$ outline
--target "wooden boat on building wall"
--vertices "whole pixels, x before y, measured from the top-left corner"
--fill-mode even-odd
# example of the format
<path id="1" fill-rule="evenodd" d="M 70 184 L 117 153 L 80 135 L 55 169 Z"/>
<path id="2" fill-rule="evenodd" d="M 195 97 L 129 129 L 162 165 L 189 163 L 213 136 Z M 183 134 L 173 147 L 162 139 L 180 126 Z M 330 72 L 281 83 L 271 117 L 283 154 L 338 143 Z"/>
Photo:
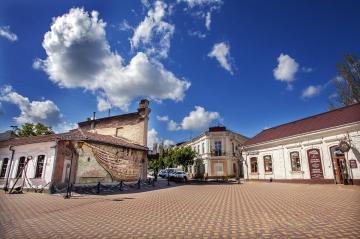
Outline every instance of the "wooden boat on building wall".
<path id="1" fill-rule="evenodd" d="M 94 155 L 97 161 L 111 176 L 114 181 L 122 181 L 126 182 L 131 181 L 136 181 L 140 178 L 141 172 L 141 164 L 139 159 L 133 158 L 131 156 L 127 156 L 119 154 L 114 154 L 92 144 L 86 144 L 91 148 Z"/>

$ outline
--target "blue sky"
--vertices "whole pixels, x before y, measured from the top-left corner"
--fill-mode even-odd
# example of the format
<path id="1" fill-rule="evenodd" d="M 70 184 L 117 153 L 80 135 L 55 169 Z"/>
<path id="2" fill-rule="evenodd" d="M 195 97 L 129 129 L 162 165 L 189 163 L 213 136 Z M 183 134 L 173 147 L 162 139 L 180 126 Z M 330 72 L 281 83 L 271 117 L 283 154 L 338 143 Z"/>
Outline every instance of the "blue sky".
<path id="1" fill-rule="evenodd" d="M 337 76 L 336 65 L 347 52 L 360 56 L 360 32 L 359 1 L 237 1 L 215 0 L 185 0 L 160 2 L 148 1 L 74 1 L 39 1 L 33 2 L 12 0 L 0 2 L 0 130 L 8 130 L 10 125 L 39 121 L 50 125 L 58 131 L 69 129 L 77 122 L 82 121 L 96 110 L 98 117 L 106 116 L 109 106 L 113 115 L 135 110 L 139 99 L 143 97 L 150 98 L 152 111 L 149 128 L 151 132 L 152 141 L 163 140 L 182 141 L 196 135 L 210 125 L 222 124 L 235 131 L 250 137 L 266 128 L 328 110 L 329 97 L 334 97 L 335 89 L 333 81 Z"/>

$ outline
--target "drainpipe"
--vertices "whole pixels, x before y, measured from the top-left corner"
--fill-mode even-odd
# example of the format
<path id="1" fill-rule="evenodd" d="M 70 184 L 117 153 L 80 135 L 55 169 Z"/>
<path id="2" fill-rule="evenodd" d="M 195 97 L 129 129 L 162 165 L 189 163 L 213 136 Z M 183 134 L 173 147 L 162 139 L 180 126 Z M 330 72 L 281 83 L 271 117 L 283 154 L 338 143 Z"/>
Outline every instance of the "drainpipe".
<path id="1" fill-rule="evenodd" d="M 60 141 L 60 140 L 58 137 L 55 141 L 55 145 L 53 146 L 51 146 L 51 148 L 55 148 L 55 152 L 53 161 L 53 165 L 52 169 L 50 182 L 49 187 L 49 193 L 52 193 L 51 188 L 52 188 L 54 184 L 55 186 L 54 181 L 55 173 L 57 161 L 58 155 L 58 145 Z"/>
<path id="2" fill-rule="evenodd" d="M 350 166 L 350 161 L 349 161 L 348 152 L 346 152 L 346 156 L 345 161 L 347 167 L 346 171 L 347 170 L 351 180 L 351 184 L 354 185 L 353 178 L 353 173 L 352 169 L 353 170 Z M 348 131 L 347 133 L 348 141 L 351 149 L 351 139 Z M 350 174 L 349 172 L 350 170 Z M 348 164 L 349 163 L 349 166 Z"/>
<path id="3" fill-rule="evenodd" d="M 12 164 L 14 156 L 15 151 L 16 150 L 12 148 L 15 146 L 9 146 L 9 150 L 12 151 L 11 160 L 10 159 L 10 164 L 7 175 L 6 180 L 5 187 L 4 185 L 4 190 L 5 192 L 8 191 L 8 187 L 9 179 L 12 168 Z"/>

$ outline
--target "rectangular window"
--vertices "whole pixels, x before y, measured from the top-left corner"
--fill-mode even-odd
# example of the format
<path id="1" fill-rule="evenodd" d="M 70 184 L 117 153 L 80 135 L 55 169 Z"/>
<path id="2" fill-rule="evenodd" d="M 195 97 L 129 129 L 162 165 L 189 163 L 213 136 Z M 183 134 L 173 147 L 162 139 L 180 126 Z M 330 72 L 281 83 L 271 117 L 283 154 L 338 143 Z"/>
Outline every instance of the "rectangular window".
<path id="1" fill-rule="evenodd" d="M 263 157 L 264 161 L 264 169 L 266 173 L 272 173 L 272 160 L 270 155 L 267 155 Z"/>
<path id="2" fill-rule="evenodd" d="M 18 166 L 17 170 L 16 177 L 22 177 L 22 173 L 25 165 L 25 157 L 23 156 L 24 157 L 20 157 Z"/>
<path id="3" fill-rule="evenodd" d="M 203 142 L 202 144 L 202 152 L 204 155 L 205 151 L 205 146 Z"/>
<path id="4" fill-rule="evenodd" d="M 221 156 L 222 154 L 222 149 L 221 151 L 222 147 L 221 141 L 216 141 L 215 144 L 215 156 Z"/>
<path id="5" fill-rule="evenodd" d="M 291 152 L 290 155 L 292 171 L 294 172 L 298 172 L 301 171 L 301 163 L 299 155 L 299 152 L 295 151 L 296 152 Z"/>
<path id="6" fill-rule="evenodd" d="M 215 163 L 215 172 L 216 176 L 223 176 L 223 164 L 221 163 Z"/>
<path id="7" fill-rule="evenodd" d="M 39 155 L 37 161 L 36 169 L 35 178 L 40 178 L 42 177 L 44 164 L 45 155 Z"/>
<path id="8" fill-rule="evenodd" d="M 258 171 L 258 169 L 257 158 L 255 157 L 250 159 L 251 169 L 251 173 L 257 173 Z"/>
<path id="9" fill-rule="evenodd" d="M 8 164 L 8 160 L 9 160 L 8 158 L 4 158 L 3 161 L 1 169 L 0 178 L 5 178 L 6 173 Z"/>
<path id="10" fill-rule="evenodd" d="M 197 145 L 197 151 L 199 155 L 200 153 L 200 145 Z"/>

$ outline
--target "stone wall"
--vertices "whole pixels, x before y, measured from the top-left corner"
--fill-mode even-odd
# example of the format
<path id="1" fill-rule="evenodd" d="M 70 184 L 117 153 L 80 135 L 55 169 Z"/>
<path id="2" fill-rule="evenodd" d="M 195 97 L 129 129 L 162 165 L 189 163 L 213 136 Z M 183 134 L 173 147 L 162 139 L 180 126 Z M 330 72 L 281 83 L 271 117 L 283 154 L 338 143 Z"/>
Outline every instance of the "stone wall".
<path id="1" fill-rule="evenodd" d="M 84 144 L 80 147 L 75 141 L 74 146 L 79 156 L 77 162 L 77 167 L 76 178 L 75 183 L 80 184 L 92 184 L 100 182 L 105 183 L 113 182 L 111 175 L 99 164 L 94 155 L 91 148 L 88 144 Z M 99 144 L 91 143 L 91 144 L 108 152 L 112 154 L 118 155 L 122 157 L 126 157 L 131 160 L 138 161 L 141 173 L 140 178 L 143 179 L 146 177 L 147 160 L 145 151 L 131 149 L 118 146 L 112 146 L 103 144 Z M 130 167 L 128 170 L 132 170 Z"/>
<path id="2" fill-rule="evenodd" d="M 147 146 L 148 117 L 151 111 L 149 107 L 149 102 L 146 100 L 140 100 L 139 107 L 137 112 L 109 117 L 102 118 L 93 120 L 89 120 L 84 122 L 79 123 L 79 128 L 91 132 L 105 135 L 109 135 L 117 137 L 123 137 L 129 141 L 140 145 Z"/>

